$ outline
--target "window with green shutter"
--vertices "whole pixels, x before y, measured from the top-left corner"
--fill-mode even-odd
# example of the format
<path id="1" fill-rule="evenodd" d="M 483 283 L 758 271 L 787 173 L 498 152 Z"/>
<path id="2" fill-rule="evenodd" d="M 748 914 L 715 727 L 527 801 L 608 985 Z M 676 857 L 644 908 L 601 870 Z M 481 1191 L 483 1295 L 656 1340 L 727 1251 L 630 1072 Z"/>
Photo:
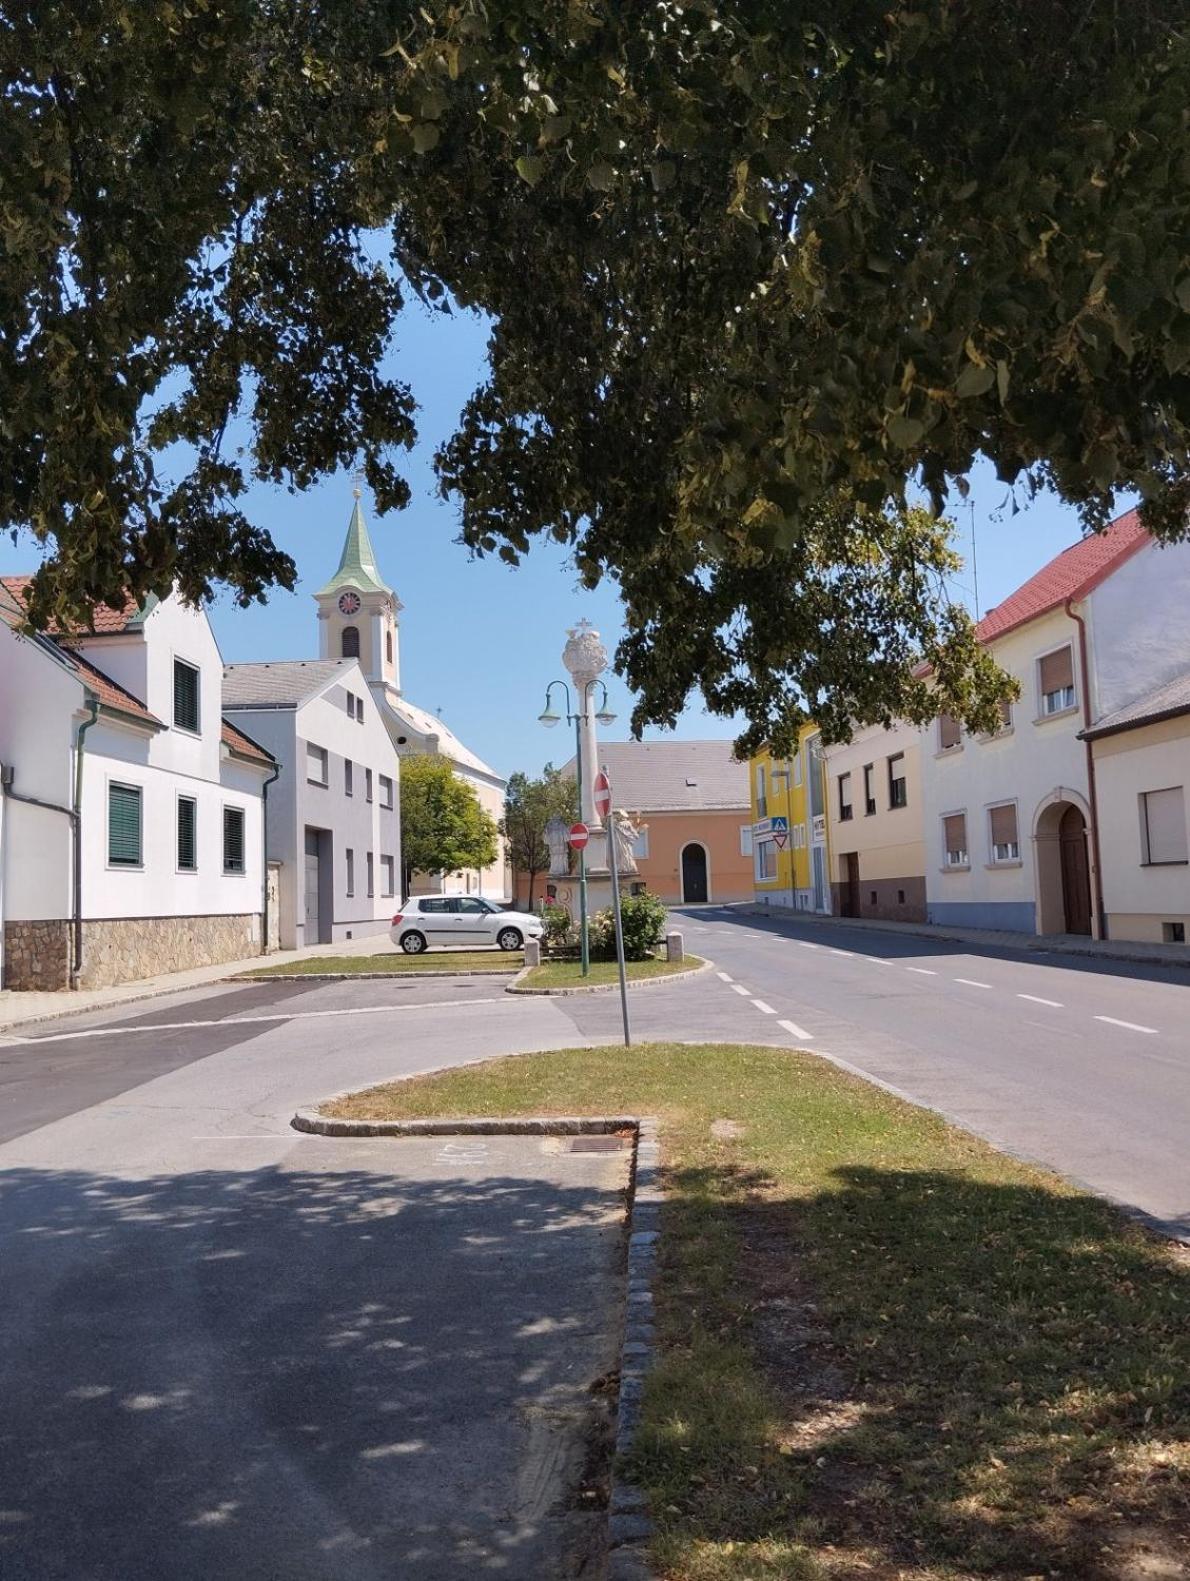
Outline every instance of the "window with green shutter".
<path id="1" fill-rule="evenodd" d="M 197 803 L 193 798 L 179 797 L 177 803 L 177 866 L 180 871 L 197 871 Z"/>
<path id="2" fill-rule="evenodd" d="M 196 667 L 176 658 L 174 664 L 174 725 L 197 734 L 200 729 L 199 692 L 199 671 Z"/>
<path id="3" fill-rule="evenodd" d="M 225 873 L 241 873 L 245 871 L 245 837 L 244 812 L 242 808 L 225 807 L 223 811 L 223 869 Z"/>
<path id="4" fill-rule="evenodd" d="M 142 791 L 139 787 L 113 783 L 109 785 L 108 798 L 109 805 L 108 860 L 111 866 L 138 867 L 142 864 Z"/>

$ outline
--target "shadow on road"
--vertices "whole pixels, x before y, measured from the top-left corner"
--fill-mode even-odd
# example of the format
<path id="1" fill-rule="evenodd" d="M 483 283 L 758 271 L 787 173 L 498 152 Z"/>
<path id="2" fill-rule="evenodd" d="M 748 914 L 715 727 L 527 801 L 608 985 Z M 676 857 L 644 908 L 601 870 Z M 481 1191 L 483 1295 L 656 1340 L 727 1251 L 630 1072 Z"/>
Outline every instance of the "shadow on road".
<path id="1" fill-rule="evenodd" d="M 7 1577 L 108 1581 L 225 1577 L 329 1581 L 594 1575 L 603 1536 L 598 1494 L 581 1495 L 607 1431 L 607 1404 L 592 1383 L 615 1364 L 620 1314 L 622 1232 L 619 1191 L 511 1177 L 453 1178 L 458 1166 L 431 1179 L 401 1178 L 369 1169 L 213 1171 L 124 1181 L 79 1171 L 9 1170 L 0 1193 L 0 1258 L 5 1270 L 0 1326 L 0 1572 Z"/>

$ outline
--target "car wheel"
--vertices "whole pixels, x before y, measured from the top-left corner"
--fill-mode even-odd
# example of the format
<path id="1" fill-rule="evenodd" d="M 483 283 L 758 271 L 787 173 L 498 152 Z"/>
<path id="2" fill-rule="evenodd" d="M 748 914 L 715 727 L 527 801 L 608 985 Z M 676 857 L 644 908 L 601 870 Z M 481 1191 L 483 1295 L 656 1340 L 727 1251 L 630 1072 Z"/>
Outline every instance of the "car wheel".
<path id="1" fill-rule="evenodd" d="M 519 930 L 513 927 L 507 927 L 500 930 L 497 936 L 497 944 L 502 951 L 512 951 L 522 949 L 523 939 Z"/>
<path id="2" fill-rule="evenodd" d="M 404 934 L 400 941 L 401 947 L 404 952 L 413 955 L 425 952 L 428 945 L 424 935 L 417 931 L 409 931 Z"/>

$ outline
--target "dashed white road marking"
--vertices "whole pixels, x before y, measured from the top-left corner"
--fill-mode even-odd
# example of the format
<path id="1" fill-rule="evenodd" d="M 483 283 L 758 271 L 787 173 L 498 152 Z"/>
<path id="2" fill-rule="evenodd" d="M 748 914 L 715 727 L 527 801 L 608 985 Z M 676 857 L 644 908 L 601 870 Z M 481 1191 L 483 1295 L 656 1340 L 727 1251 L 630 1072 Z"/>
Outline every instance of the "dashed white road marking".
<path id="1" fill-rule="evenodd" d="M 884 966 L 892 966 L 898 964 L 892 960 L 885 958 L 872 957 L 868 956 L 863 958 L 868 962 L 872 964 L 878 964 Z"/>
<path id="2" fill-rule="evenodd" d="M 750 991 L 745 987 L 738 983 L 732 983 L 731 985 L 734 991 L 743 996 L 748 997 L 750 996 Z"/>
<path id="3" fill-rule="evenodd" d="M 983 982 L 956 976 L 953 980 L 957 983 L 984 989 L 990 989 L 993 985 Z"/>
<path id="4" fill-rule="evenodd" d="M 1096 1015 L 1096 1020 L 1125 1029 L 1156 1036 L 1158 1029 L 1103 1015 Z"/>
<path id="5" fill-rule="evenodd" d="M 775 1009 L 764 1001 L 754 997 L 752 1000 L 753 1005 L 763 1013 L 771 1015 L 776 1015 Z"/>
<path id="6" fill-rule="evenodd" d="M 1062 1002 L 1055 1001 L 1029 994 L 1023 993 L 1018 993 L 1015 997 L 1031 1002 L 1054 1008 L 1064 1008 Z"/>
<path id="7" fill-rule="evenodd" d="M 801 1040 L 809 1041 L 812 1035 L 805 1029 L 796 1023 L 789 1020 L 781 1019 L 777 1024 L 785 1030 L 792 1036 Z"/>
<path id="8" fill-rule="evenodd" d="M 908 971 L 916 973 L 920 975 L 938 975 L 935 970 L 911 966 L 906 968 Z"/>
<path id="9" fill-rule="evenodd" d="M 817 944 L 812 942 L 798 939 L 791 941 L 801 947 L 813 950 L 820 948 Z"/>
<path id="10" fill-rule="evenodd" d="M 718 978 L 725 983 L 731 984 L 733 980 L 730 975 L 719 970 L 717 973 Z"/>
<path id="11" fill-rule="evenodd" d="M 855 952 L 848 950 L 833 947 L 829 947 L 829 952 L 838 956 L 853 957 Z"/>

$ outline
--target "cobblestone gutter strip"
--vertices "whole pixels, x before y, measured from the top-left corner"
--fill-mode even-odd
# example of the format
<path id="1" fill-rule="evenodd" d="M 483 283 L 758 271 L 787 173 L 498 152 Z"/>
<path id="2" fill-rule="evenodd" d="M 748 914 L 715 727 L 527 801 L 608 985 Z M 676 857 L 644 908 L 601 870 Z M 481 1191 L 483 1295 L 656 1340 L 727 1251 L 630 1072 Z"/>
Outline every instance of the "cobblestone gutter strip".
<path id="1" fill-rule="evenodd" d="M 605 1581 L 656 1581 L 644 1557 L 644 1546 L 654 1531 L 643 1492 L 624 1477 L 619 1467 L 634 1442 L 639 1424 L 644 1383 L 655 1357 L 656 1338 L 653 1287 L 663 1196 L 659 1179 L 661 1153 L 659 1122 L 653 1117 L 622 1116 L 472 1117 L 439 1120 L 425 1119 L 378 1121 L 334 1119 L 310 1109 L 296 1112 L 290 1124 L 299 1131 L 330 1136 L 556 1135 L 609 1134 L 630 1130 L 636 1135 L 629 1180 L 626 1315 L 621 1347 L 615 1445 L 611 1469 L 608 1514 L 609 1555 Z"/>
<path id="2" fill-rule="evenodd" d="M 569 996 L 620 991 L 618 979 L 606 983 L 549 988 L 522 986 L 522 979 L 535 968 L 527 967 L 522 969 L 505 989 L 506 993 L 530 996 Z M 667 985 L 703 974 L 713 969 L 714 963 L 709 960 L 701 960 L 700 964 L 685 970 L 648 978 L 628 979 L 627 986 L 630 991 Z"/>

